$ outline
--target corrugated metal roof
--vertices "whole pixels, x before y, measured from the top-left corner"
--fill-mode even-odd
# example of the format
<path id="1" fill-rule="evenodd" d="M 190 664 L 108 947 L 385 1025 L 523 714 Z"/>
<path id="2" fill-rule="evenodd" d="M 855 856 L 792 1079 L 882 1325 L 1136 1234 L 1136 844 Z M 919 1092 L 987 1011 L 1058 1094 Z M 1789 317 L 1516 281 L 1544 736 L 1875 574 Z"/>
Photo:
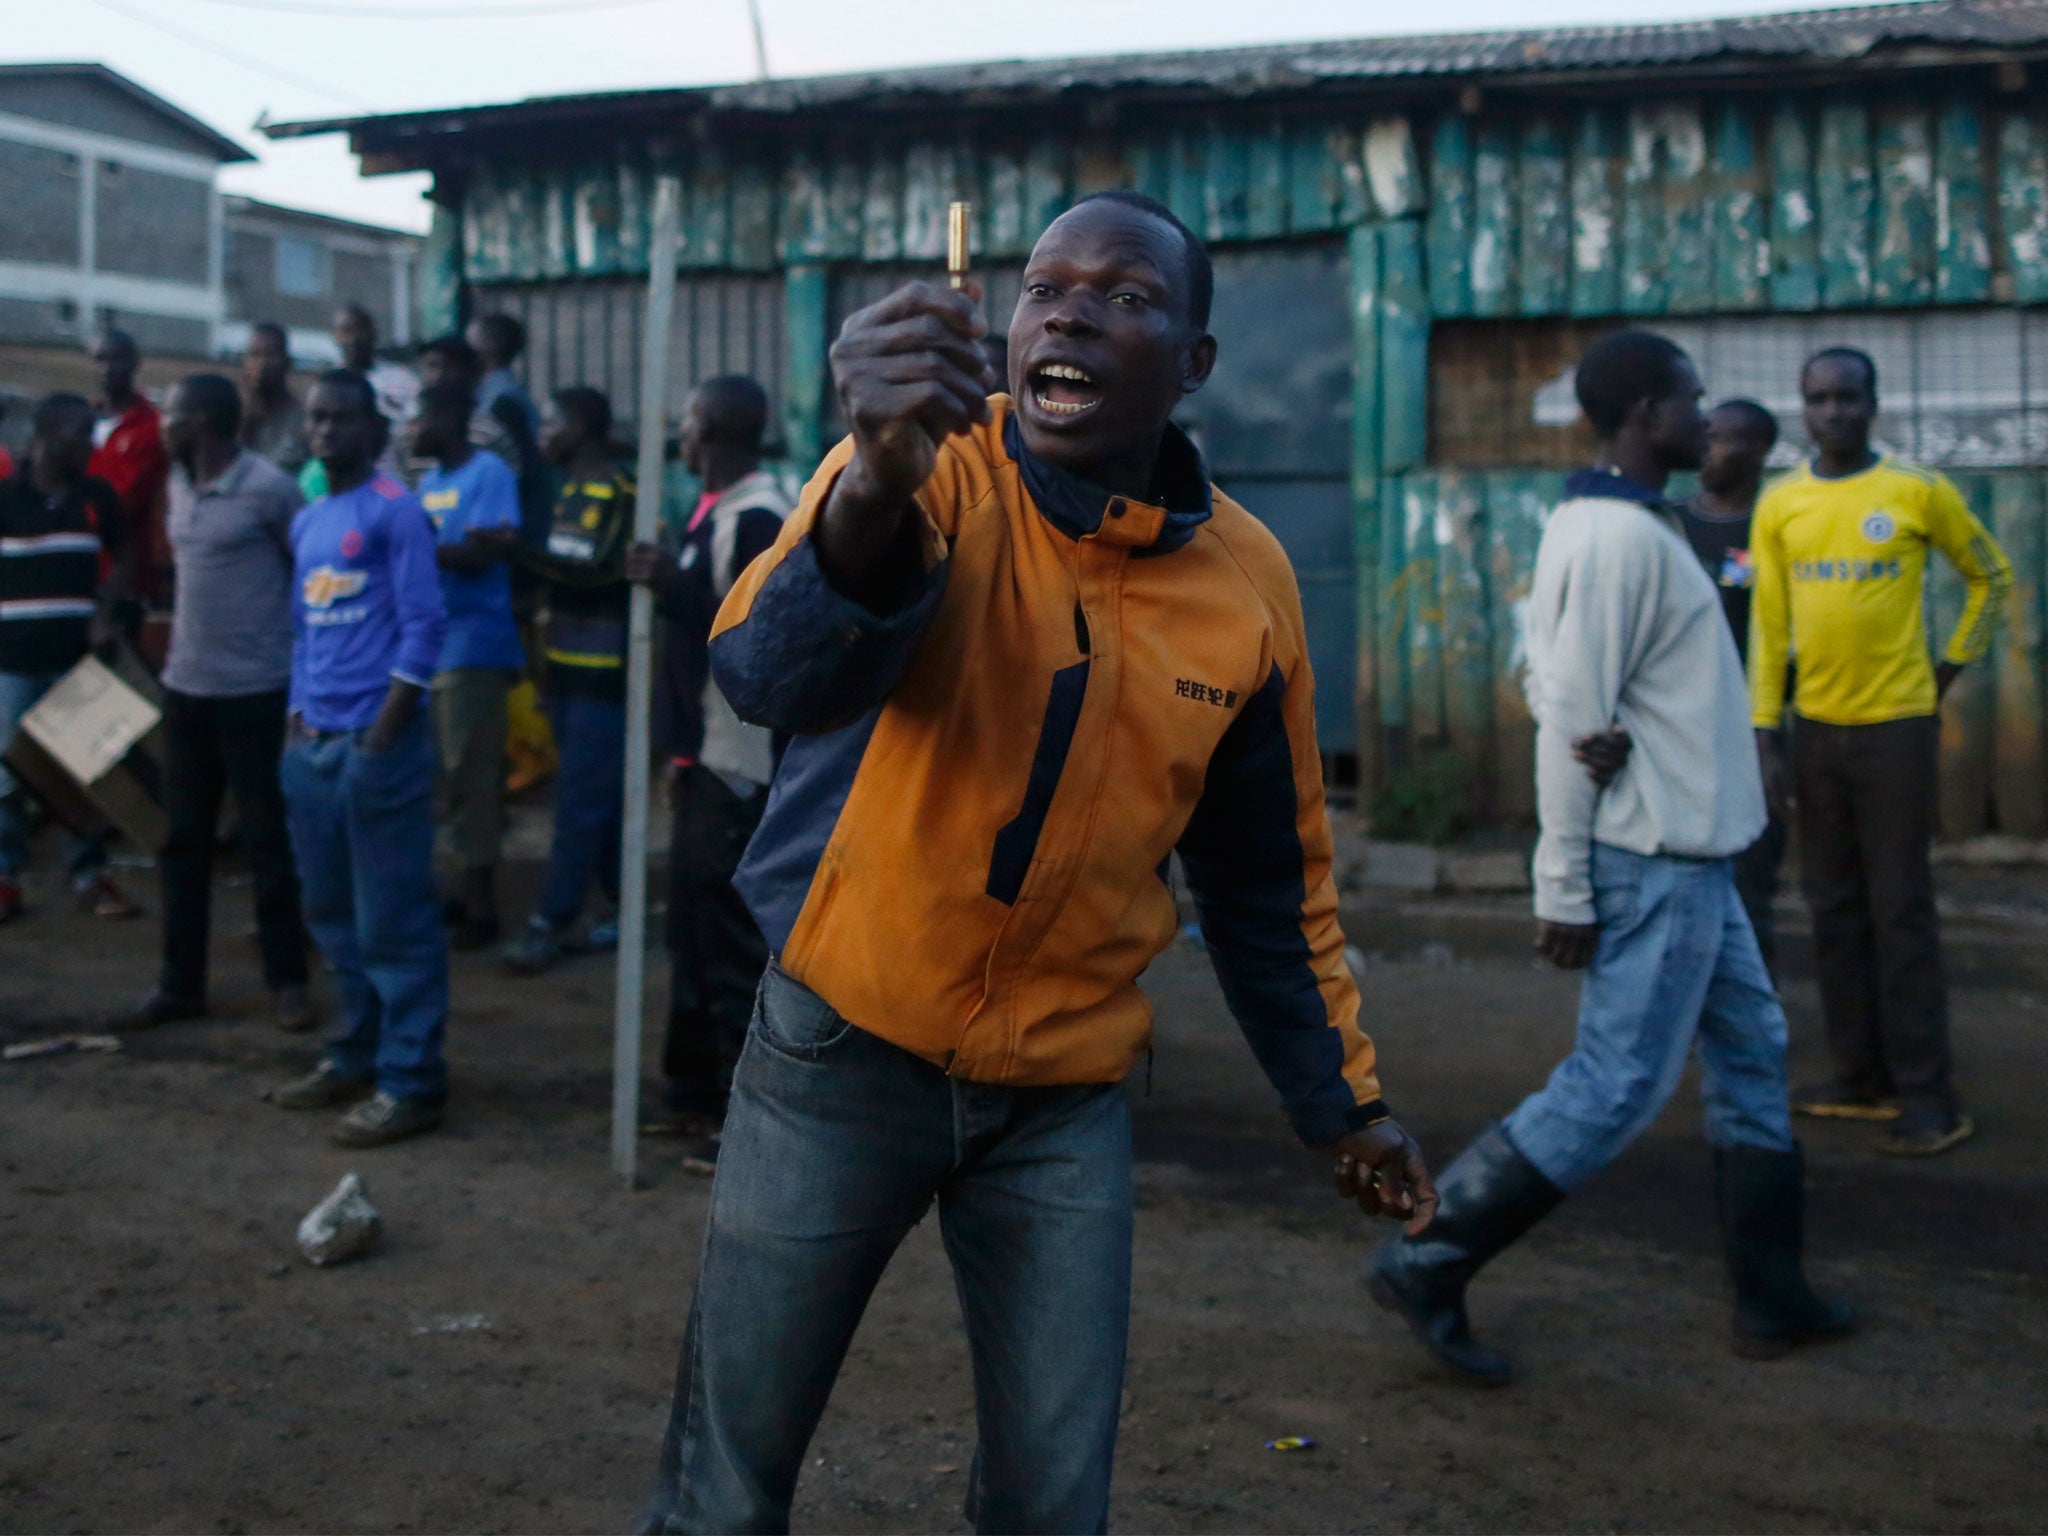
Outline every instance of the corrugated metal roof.
<path id="1" fill-rule="evenodd" d="M 1195 91 L 1217 95 L 1260 95 L 1366 82 L 1683 67 L 1749 59 L 1840 64 L 1889 48 L 2023 49 L 2048 45 L 2048 0 L 1924 0 L 1902 3 L 1702 21 L 1380 37 L 1229 49 L 1048 60 L 1003 61 L 701 87 L 559 96 L 491 106 L 270 125 L 262 130 L 273 138 L 368 129 L 385 142 L 528 121 L 697 110 L 789 114 L 838 105 L 946 99 L 987 102 L 1081 90 Z"/>

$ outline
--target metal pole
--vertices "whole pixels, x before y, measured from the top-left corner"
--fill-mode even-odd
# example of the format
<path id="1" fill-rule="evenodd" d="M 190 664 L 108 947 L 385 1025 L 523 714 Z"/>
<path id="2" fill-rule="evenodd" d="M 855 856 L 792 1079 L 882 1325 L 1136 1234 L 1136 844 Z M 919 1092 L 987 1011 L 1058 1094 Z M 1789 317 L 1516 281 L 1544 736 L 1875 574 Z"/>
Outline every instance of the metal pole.
<path id="1" fill-rule="evenodd" d="M 759 0 L 747 0 L 757 67 L 757 79 L 764 81 L 769 78 L 769 68 Z"/>
<path id="2" fill-rule="evenodd" d="M 646 938 L 653 598 L 647 588 L 635 585 L 630 594 L 627 664 L 627 723 L 613 1070 L 612 1167 L 628 1189 L 636 1182 Z M 669 343 L 680 233 L 680 178 L 671 174 L 658 177 L 652 215 L 650 273 L 642 367 L 634 540 L 650 542 L 658 535 L 663 472 Z"/>

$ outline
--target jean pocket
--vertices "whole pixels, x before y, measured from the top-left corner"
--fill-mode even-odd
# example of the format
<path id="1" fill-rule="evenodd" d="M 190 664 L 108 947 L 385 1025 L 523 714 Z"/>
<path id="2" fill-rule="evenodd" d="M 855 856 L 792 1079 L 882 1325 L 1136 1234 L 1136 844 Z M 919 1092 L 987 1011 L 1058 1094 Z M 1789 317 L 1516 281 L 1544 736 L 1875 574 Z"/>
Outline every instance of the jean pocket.
<path id="1" fill-rule="evenodd" d="M 771 963 L 757 993 L 751 1026 L 764 1043 L 781 1054 L 801 1061 L 816 1061 L 851 1036 L 852 1026 L 822 998 L 787 975 L 779 966 Z"/>

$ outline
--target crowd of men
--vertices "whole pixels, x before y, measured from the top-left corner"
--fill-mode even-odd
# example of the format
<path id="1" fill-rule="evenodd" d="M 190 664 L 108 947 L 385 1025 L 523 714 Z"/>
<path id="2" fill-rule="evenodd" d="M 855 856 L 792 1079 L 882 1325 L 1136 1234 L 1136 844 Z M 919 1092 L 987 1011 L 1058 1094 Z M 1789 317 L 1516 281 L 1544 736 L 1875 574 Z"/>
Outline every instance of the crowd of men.
<path id="1" fill-rule="evenodd" d="M 1214 368 L 1211 263 L 1200 239 L 1152 198 L 1120 191 L 1084 198 L 1039 237 L 1004 346 L 992 346 L 974 293 L 913 283 L 848 319 L 831 357 L 849 433 L 791 509 L 761 462 L 768 402 L 751 379 L 711 379 L 684 406 L 680 452 L 704 493 L 666 544 L 636 544 L 606 396 L 570 386 L 537 410 L 516 381 L 520 328 L 499 315 L 427 344 L 416 373 L 380 358 L 367 314 L 336 317 L 343 365 L 294 398 L 285 333 L 259 326 L 237 386 L 212 372 L 179 383 L 162 418 L 134 391 L 135 346 L 116 333 L 97 344 L 103 400 L 45 400 L 26 461 L 0 487 L 0 738 L 70 664 L 167 599 L 163 973 L 127 1024 L 165 1024 L 206 1010 L 207 894 L 223 793 L 233 788 L 279 1024 L 308 1028 L 307 933 L 335 976 L 333 1014 L 317 1066 L 270 1097 L 284 1109 L 346 1109 L 335 1138 L 368 1147 L 433 1128 L 447 1096 L 448 948 L 497 944 L 508 699 L 521 677 L 541 677 L 559 753 L 552 849 L 539 901 L 501 952 L 523 974 L 617 942 L 628 592 L 648 586 L 666 623 L 656 706 L 673 785 L 667 1093 L 656 1121 L 719 1171 L 649 1528 L 785 1529 L 799 1467 L 867 1298 L 904 1234 L 937 1205 L 973 1349 L 980 1425 L 968 1505 L 978 1529 L 1103 1529 L 1120 1399 L 1131 1273 L 1131 1148 L 1124 1078 L 1150 1038 L 1139 974 L 1175 934 L 1175 860 L 1225 995 L 1302 1141 L 1328 1155 L 1339 1194 L 1405 1227 L 1368 1265 L 1369 1292 L 1454 1373 L 1492 1385 L 1512 1367 L 1473 1337 L 1465 1296 L 1474 1274 L 1610 1163 L 1658 1114 L 1698 1050 L 1738 1353 L 1765 1358 L 1854 1329 L 1855 1309 L 1807 1284 L 1799 1114 L 1885 1122 L 1884 1152 L 1936 1156 L 1975 1132 L 1953 1082 L 1931 870 L 1938 702 L 1961 668 L 1984 655 L 2011 569 L 1949 480 L 1872 449 L 1880 379 L 1867 354 L 1831 347 L 1798 377 L 1812 457 L 1764 490 L 1776 419 L 1746 399 L 1702 411 L 1703 379 L 1669 339 L 1631 329 L 1590 347 L 1575 382 L 1597 449 L 1546 523 L 1527 604 L 1528 696 L 1537 727 L 1537 949 L 1584 978 L 1574 1052 L 1435 1179 L 1386 1104 L 1339 923 L 1300 599 L 1278 540 L 1218 489 L 1172 411 Z M 1776 871 L 1796 827 L 1834 1075 L 1793 1092 L 1772 957 Z M 1962 573 L 1970 599 L 1937 664 L 1921 616 L 1931 550 Z M 71 853 L 80 898 L 109 917 L 130 909 L 90 839 Z M 0 918 L 20 911 L 21 806 L 0 797 Z M 1695 498 L 1667 500 L 1672 475 L 1698 470 Z"/>
<path id="2" fill-rule="evenodd" d="M 449 950 L 484 950 L 502 939 L 496 875 L 504 833 L 510 698 L 539 683 L 556 747 L 554 839 L 542 899 L 502 952 L 507 967 L 533 974 L 571 951 L 615 947 L 625 734 L 625 649 L 630 581 L 652 588 L 662 616 L 660 739 L 671 767 L 677 827 L 667 928 L 677 961 L 664 1093 L 648 1128 L 690 1137 L 689 1163 L 708 1168 L 765 950 L 729 880 L 764 799 L 775 752 L 767 732 L 741 723 L 710 681 L 704 646 L 717 605 L 744 565 L 773 540 L 787 501 L 760 465 L 768 402 L 752 379 L 714 378 L 685 402 L 680 453 L 705 490 L 671 546 L 631 546 L 635 488 L 613 463 L 611 403 L 597 389 L 567 387 L 539 411 L 514 373 L 526 338 L 516 318 L 494 313 L 424 346 L 413 369 L 379 355 L 373 318 L 348 305 L 333 324 L 342 364 L 295 394 L 288 332 L 269 322 L 252 327 L 239 378 L 195 372 L 171 388 L 161 412 L 136 390 L 137 345 L 117 330 L 94 343 L 101 399 L 55 394 L 38 407 L 28 454 L 0 478 L 0 746 L 46 691 L 84 656 L 134 644 L 148 608 L 171 614 L 162 668 L 162 962 L 155 990 L 114 1022 L 144 1029 L 206 1014 L 213 872 L 230 793 L 233 838 L 251 874 L 263 975 L 283 1030 L 314 1028 L 308 948 L 322 956 L 335 981 L 331 1023 L 316 1067 L 269 1097 L 284 1109 L 348 1109 L 333 1133 L 344 1145 L 377 1145 L 432 1128 L 445 1104 Z M 30 825 L 25 798 L 0 769 L 0 924 L 19 916 Z M 141 909 L 108 877 L 104 835 L 73 837 L 69 865 L 80 902 L 101 917 L 134 917 Z"/>

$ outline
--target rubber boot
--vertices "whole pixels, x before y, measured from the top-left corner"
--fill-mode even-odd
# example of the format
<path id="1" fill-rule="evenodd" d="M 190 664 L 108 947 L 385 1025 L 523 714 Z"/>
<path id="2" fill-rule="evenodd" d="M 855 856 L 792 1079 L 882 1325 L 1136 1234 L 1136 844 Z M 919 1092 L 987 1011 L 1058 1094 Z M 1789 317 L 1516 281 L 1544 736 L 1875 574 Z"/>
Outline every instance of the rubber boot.
<path id="1" fill-rule="evenodd" d="M 1562 1200 L 1564 1194 L 1514 1148 L 1498 1124 L 1485 1130 L 1436 1180 L 1440 1202 L 1432 1222 L 1419 1236 L 1401 1235 L 1377 1253 L 1367 1278 L 1371 1296 L 1380 1306 L 1401 1316 L 1417 1340 L 1441 1362 L 1466 1379 L 1483 1385 L 1506 1385 L 1514 1375 L 1510 1361 L 1471 1338 L 1464 1291 L 1479 1268 L 1541 1220 Z"/>
<path id="2" fill-rule="evenodd" d="M 1779 1358 L 1801 1343 L 1845 1335 L 1854 1330 L 1858 1318 L 1852 1305 L 1820 1297 L 1810 1287 L 1803 1272 L 1804 1152 L 1796 1144 L 1790 1152 L 1739 1146 L 1715 1148 L 1716 1205 L 1725 1253 L 1734 1284 L 1736 1303 L 1732 1344 L 1737 1355 L 1754 1359 Z"/>

